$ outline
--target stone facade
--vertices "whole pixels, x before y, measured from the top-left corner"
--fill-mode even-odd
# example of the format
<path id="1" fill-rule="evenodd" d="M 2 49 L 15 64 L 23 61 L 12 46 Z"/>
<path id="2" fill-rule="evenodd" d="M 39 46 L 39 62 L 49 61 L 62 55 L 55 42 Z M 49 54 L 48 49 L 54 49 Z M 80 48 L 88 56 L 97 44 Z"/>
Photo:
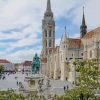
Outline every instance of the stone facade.
<path id="1" fill-rule="evenodd" d="M 100 49 L 96 49 L 99 48 L 100 48 L 100 27 L 90 32 L 87 32 L 87 27 L 85 23 L 85 19 L 84 12 L 83 13 L 82 26 L 81 24 L 80 31 L 80 38 L 68 38 L 66 30 L 66 28 L 65 27 L 65 31 L 61 39 L 60 44 L 59 46 L 55 47 L 55 22 L 53 16 L 53 14 L 51 10 L 50 0 L 48 0 L 47 3 L 47 7 L 46 11 L 44 15 L 44 18 L 42 22 L 42 33 L 43 31 L 42 38 L 42 46 L 43 46 L 41 54 L 41 72 L 50 78 L 65 80 L 68 80 L 72 82 L 75 80 L 75 67 L 73 65 L 73 61 L 76 59 L 92 59 L 97 57 L 97 50 L 99 50 L 99 57 L 100 55 Z"/>

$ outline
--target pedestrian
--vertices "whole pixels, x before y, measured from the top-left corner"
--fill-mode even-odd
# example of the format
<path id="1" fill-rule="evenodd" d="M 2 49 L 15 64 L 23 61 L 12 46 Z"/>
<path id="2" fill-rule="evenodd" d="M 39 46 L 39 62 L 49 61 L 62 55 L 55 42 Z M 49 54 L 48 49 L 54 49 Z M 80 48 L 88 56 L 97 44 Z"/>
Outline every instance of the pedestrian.
<path id="1" fill-rule="evenodd" d="M 67 86 L 67 91 L 69 88 L 67 84 Z"/>
<path id="2" fill-rule="evenodd" d="M 17 87 L 18 85 L 18 80 L 17 82 Z"/>
<path id="3" fill-rule="evenodd" d="M 64 85 L 64 90 L 65 92 L 66 88 Z"/>

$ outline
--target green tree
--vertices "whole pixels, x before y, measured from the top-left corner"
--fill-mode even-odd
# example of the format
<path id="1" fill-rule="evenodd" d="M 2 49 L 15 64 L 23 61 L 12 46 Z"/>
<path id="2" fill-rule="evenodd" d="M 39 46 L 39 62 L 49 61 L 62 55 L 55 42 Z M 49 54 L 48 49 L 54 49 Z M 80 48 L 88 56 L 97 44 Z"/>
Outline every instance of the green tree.
<path id="1" fill-rule="evenodd" d="M 7 90 L 9 91 L 0 91 L 0 100 L 25 100 L 25 98 L 22 94 L 18 94 L 16 93 L 12 90 Z"/>
<path id="2" fill-rule="evenodd" d="M 3 70 L 4 72 L 4 65 L 0 65 L 0 74 Z"/>
<path id="3" fill-rule="evenodd" d="M 98 65 L 97 62 L 98 64 L 97 60 L 84 60 L 80 61 L 78 60 L 73 63 L 75 66 L 76 72 L 78 73 L 78 77 L 76 79 L 76 83 L 75 81 L 76 86 L 74 87 L 75 88 L 67 91 L 66 91 L 64 96 L 58 98 L 58 97 L 53 100 L 79 100 L 81 100 L 80 99 L 80 98 L 84 98 L 85 99 L 81 99 L 82 100 L 89 100 L 87 99 L 94 100 L 100 100 L 100 98 L 97 98 L 95 95 L 95 90 L 99 88 L 100 90 L 100 84 L 98 80 L 100 76 L 99 66 L 96 65 Z"/>

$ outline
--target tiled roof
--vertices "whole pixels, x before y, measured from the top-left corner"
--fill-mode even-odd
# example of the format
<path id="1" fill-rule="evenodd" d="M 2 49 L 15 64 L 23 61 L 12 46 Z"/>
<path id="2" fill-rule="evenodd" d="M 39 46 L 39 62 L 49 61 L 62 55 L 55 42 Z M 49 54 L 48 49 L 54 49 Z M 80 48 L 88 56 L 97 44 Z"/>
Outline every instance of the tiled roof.
<path id="1" fill-rule="evenodd" d="M 91 31 L 87 33 L 86 34 L 83 38 L 92 38 L 94 34 L 94 33 L 95 32 Z"/>
<path id="2" fill-rule="evenodd" d="M 100 31 L 100 27 L 97 28 L 91 31 L 86 33 L 86 35 L 82 38 L 88 38 L 86 39 L 91 38 L 92 38 L 97 31 Z"/>
<path id="3" fill-rule="evenodd" d="M 32 65 L 32 61 L 25 61 L 21 64 L 23 64 L 23 66 L 31 66 Z"/>
<path id="4" fill-rule="evenodd" d="M 69 43 L 68 41 L 69 45 L 68 44 L 69 48 L 76 48 L 74 49 L 78 48 L 82 48 L 83 47 L 83 43 L 82 43 L 81 39 L 75 39 L 69 38 Z"/>
<path id="5" fill-rule="evenodd" d="M 0 59 L 0 64 L 11 64 L 11 62 L 5 59 Z"/>

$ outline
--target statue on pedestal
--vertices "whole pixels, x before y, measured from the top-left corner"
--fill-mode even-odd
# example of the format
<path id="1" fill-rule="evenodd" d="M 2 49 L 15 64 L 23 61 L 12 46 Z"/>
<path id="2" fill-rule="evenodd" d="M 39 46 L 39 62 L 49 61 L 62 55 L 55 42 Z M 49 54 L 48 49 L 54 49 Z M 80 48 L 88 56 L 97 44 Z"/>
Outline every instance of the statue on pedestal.
<path id="1" fill-rule="evenodd" d="M 33 56 L 32 68 L 32 74 L 36 74 L 39 73 L 40 67 L 40 59 L 38 55 L 36 53 L 34 57 Z"/>

